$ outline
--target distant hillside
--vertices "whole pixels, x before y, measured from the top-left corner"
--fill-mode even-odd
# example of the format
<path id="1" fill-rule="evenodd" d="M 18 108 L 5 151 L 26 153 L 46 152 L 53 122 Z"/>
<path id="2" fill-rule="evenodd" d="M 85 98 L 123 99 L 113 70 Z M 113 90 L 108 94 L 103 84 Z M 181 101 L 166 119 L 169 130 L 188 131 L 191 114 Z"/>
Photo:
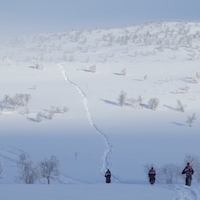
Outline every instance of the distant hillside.
<path id="1" fill-rule="evenodd" d="M 153 22 L 121 27 L 96 29 L 72 30 L 61 32 L 43 33 L 35 35 L 25 36 L 16 38 L 2 39 L 0 41 L 1 56 L 0 57 L 1 61 L 8 63 L 13 61 L 22 62 L 46 62 L 82 62 L 86 63 L 109 62 L 135 62 L 152 61 L 155 54 L 156 56 L 154 61 L 162 61 L 177 60 L 181 61 L 188 60 L 197 60 L 200 56 L 200 22 L 195 22 L 173 21 L 169 22 L 165 21 L 160 21 L 156 22 Z"/>

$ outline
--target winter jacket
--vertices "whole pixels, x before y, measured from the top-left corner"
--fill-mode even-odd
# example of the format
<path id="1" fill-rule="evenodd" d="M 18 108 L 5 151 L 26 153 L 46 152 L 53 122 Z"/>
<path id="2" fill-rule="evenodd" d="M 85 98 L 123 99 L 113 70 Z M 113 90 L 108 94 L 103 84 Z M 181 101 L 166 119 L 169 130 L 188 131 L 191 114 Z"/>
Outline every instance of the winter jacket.
<path id="1" fill-rule="evenodd" d="M 148 174 L 149 178 L 151 176 L 155 176 L 156 174 L 155 170 L 152 168 L 151 169 Z"/>
<path id="2" fill-rule="evenodd" d="M 105 177 L 111 176 L 111 173 L 108 169 L 105 174 Z"/>
<path id="3" fill-rule="evenodd" d="M 191 166 L 186 166 L 182 172 L 182 174 L 191 175 L 195 172 L 194 171 Z"/>

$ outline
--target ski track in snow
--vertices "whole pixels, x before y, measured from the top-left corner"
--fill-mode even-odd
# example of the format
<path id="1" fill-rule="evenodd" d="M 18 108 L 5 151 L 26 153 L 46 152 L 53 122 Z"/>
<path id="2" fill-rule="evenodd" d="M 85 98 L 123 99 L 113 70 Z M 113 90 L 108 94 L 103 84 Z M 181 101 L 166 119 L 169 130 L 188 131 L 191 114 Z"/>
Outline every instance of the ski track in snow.
<path id="1" fill-rule="evenodd" d="M 105 148 L 104 153 L 102 157 L 102 165 L 99 170 L 102 175 L 104 175 L 107 168 L 108 169 L 111 165 L 110 157 L 112 153 L 112 149 L 113 147 L 109 139 L 106 134 L 105 134 L 100 130 L 95 122 L 95 121 L 92 116 L 88 106 L 88 101 L 86 95 L 79 86 L 78 86 L 73 82 L 71 81 L 67 75 L 65 70 L 64 69 L 62 64 L 58 64 L 58 66 L 62 73 L 65 79 L 66 80 L 73 86 L 77 89 L 83 100 L 83 102 L 86 112 L 88 121 L 89 121 L 91 126 L 102 136 L 104 140 L 106 145 L 106 150 Z M 116 181 L 121 182 L 120 178 L 116 175 L 112 173 L 112 176 Z"/>
<path id="2" fill-rule="evenodd" d="M 16 147 L 1 146 L 0 147 L 0 157 L 13 162 L 17 163 L 18 159 L 19 159 L 19 155 L 22 153 L 26 153 L 20 149 L 14 148 Z M 17 152 L 19 153 L 16 153 Z"/>
<path id="3" fill-rule="evenodd" d="M 199 200 L 200 198 L 200 188 L 198 186 L 194 185 L 190 186 L 174 185 L 168 185 L 167 188 L 174 191 L 176 195 L 176 197 L 172 199 L 175 200 Z"/>

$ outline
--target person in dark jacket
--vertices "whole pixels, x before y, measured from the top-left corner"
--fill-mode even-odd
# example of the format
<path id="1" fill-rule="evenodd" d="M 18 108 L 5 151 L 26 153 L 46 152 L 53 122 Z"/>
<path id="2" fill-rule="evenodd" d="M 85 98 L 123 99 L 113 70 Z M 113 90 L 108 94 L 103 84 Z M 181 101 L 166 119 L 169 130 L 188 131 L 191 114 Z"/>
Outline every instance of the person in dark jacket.
<path id="1" fill-rule="evenodd" d="M 152 184 L 154 184 L 156 179 L 155 180 L 156 173 L 155 169 L 152 167 L 149 171 L 148 175 L 149 177 L 149 182 Z"/>
<path id="2" fill-rule="evenodd" d="M 189 186 L 191 185 L 192 177 L 192 173 L 193 175 L 194 171 L 189 162 L 188 162 L 185 168 L 183 169 L 182 174 L 186 174 L 186 179 L 185 184 Z"/>
<path id="3" fill-rule="evenodd" d="M 110 183 L 111 181 L 111 173 L 109 169 L 108 169 L 105 174 L 106 179 L 106 183 Z"/>

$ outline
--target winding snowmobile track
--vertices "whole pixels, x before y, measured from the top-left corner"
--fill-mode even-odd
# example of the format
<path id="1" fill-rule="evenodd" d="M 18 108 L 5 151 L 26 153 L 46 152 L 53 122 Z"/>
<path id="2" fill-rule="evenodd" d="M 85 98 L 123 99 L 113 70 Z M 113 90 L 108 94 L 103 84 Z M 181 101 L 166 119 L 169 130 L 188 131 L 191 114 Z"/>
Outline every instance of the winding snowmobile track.
<path id="1" fill-rule="evenodd" d="M 175 191 L 176 197 L 173 198 L 173 200 L 199 200 L 200 198 L 200 190 L 199 186 L 195 185 L 190 186 L 180 185 L 168 185 L 168 187 L 167 188 L 171 190 Z"/>
<path id="2" fill-rule="evenodd" d="M 98 133 L 102 136 L 104 140 L 106 145 L 106 150 L 105 148 L 104 153 L 102 157 L 102 165 L 99 170 L 102 175 L 104 175 L 106 169 L 108 169 L 111 165 L 110 157 L 112 153 L 112 149 L 113 147 L 109 139 L 106 134 L 103 133 L 98 127 L 95 122 L 95 121 L 92 116 L 88 106 L 88 102 L 86 94 L 83 91 L 80 87 L 70 80 L 68 76 L 67 75 L 66 71 L 64 69 L 63 65 L 60 63 L 58 66 L 64 77 L 67 82 L 77 89 L 82 98 L 85 109 L 86 110 L 87 118 L 90 123 L 90 124 L 96 131 Z M 113 174 L 115 176 L 113 176 L 118 182 L 119 180 L 119 178 Z"/>

